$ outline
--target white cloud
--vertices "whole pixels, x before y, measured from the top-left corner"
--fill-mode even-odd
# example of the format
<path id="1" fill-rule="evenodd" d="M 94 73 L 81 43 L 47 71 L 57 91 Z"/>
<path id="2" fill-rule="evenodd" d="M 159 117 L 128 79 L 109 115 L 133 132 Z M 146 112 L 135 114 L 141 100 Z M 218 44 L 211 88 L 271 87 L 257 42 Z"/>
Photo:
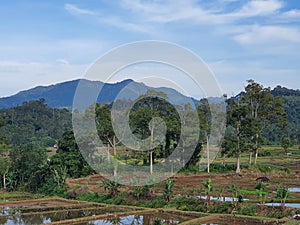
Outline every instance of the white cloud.
<path id="1" fill-rule="evenodd" d="M 99 17 L 98 20 L 101 23 L 112 26 L 128 31 L 138 32 L 143 33 L 152 33 L 152 29 L 148 26 L 146 25 L 142 25 L 137 23 L 133 23 L 124 21 L 117 17 Z"/>
<path id="2" fill-rule="evenodd" d="M 277 0 L 252 0 L 245 4 L 237 13 L 237 15 L 239 15 L 242 17 L 263 16 L 265 16 L 273 14 L 277 12 L 283 7 L 283 3 Z"/>
<path id="3" fill-rule="evenodd" d="M 274 18 L 276 22 L 299 22 L 300 20 L 300 10 L 296 9 L 292 9 L 294 10 L 291 10 L 284 12 L 283 13 L 278 15 L 278 16 Z"/>
<path id="4" fill-rule="evenodd" d="M 255 25 L 250 27 L 249 26 L 249 30 L 242 33 L 234 36 L 234 40 L 241 44 L 255 44 L 272 43 L 280 41 L 284 41 L 291 42 L 295 43 L 300 42 L 300 30 L 297 28 L 288 27 L 276 26 L 265 26 Z"/>
<path id="5" fill-rule="evenodd" d="M 77 78 L 83 77 L 83 74 L 88 65 L 74 65 L 58 64 L 55 62 L 51 63 L 35 62 L 13 61 L 0 61 L 0 74 L 1 79 L 0 88 L 0 97 L 11 95 L 16 93 L 22 90 L 26 90 L 34 87 L 38 85 L 48 85 Z"/>
<path id="6" fill-rule="evenodd" d="M 166 23 L 187 20 L 194 23 L 205 24 L 229 24 L 242 19 L 257 16 L 267 16 L 278 13 L 280 9 L 282 9 L 284 5 L 280 0 L 252 0 L 247 2 L 240 8 L 230 12 L 225 12 L 224 8 L 222 8 L 223 1 L 215 1 L 215 8 L 206 8 L 202 1 L 200 6 L 197 1 L 191 0 L 182 1 L 176 0 L 155 1 L 150 3 L 142 2 L 139 0 L 122 0 L 122 6 L 143 17 L 145 21 L 148 21 L 162 23 Z M 236 1 L 229 1 L 228 4 Z"/>
<path id="7" fill-rule="evenodd" d="M 89 15 L 93 16 L 97 14 L 94 11 L 80 8 L 72 4 L 65 4 L 65 8 L 69 13 L 77 15 Z"/>
<path id="8" fill-rule="evenodd" d="M 94 16 L 96 20 L 97 21 L 103 24 L 109 25 L 118 28 L 120 28 L 127 31 L 131 31 L 145 33 L 150 33 L 151 31 L 150 27 L 149 26 L 145 26 L 145 24 L 132 23 L 122 19 L 116 16 L 106 15 L 101 14 L 103 13 L 96 13 L 95 11 L 79 8 L 78 6 L 71 4 L 65 4 L 65 8 L 69 13 L 77 15 L 83 15 Z"/>
<path id="9" fill-rule="evenodd" d="M 70 64 L 68 60 L 64 59 L 57 59 L 56 62 L 60 64 L 69 65 Z"/>
<path id="10" fill-rule="evenodd" d="M 219 31 L 223 29 L 220 25 L 227 25 L 233 27 L 233 31 L 222 33 L 232 36 L 234 40 L 241 44 L 258 43 L 264 43 L 269 41 L 278 40 L 297 42 L 298 34 L 298 29 L 294 27 L 290 27 L 286 28 L 277 26 L 276 21 L 283 20 L 287 21 L 300 19 L 300 10 L 296 9 L 288 11 L 282 11 L 285 4 L 279 0 L 252 0 L 248 1 L 238 8 L 227 12 L 223 4 L 236 4 L 236 0 L 216 0 L 210 4 L 193 0 L 160 0 L 152 1 L 130 0 L 120 0 L 121 9 L 129 11 L 132 13 L 124 12 L 120 13 L 119 16 L 105 15 L 103 13 L 82 9 L 74 5 L 66 7 L 75 11 L 81 12 L 81 14 L 93 15 L 100 23 L 115 27 L 126 31 L 130 31 L 155 35 L 160 27 L 159 24 L 165 25 L 169 23 L 188 22 L 189 26 L 200 25 L 219 25 L 213 28 Z M 243 23 L 243 19 L 256 18 L 256 16 L 268 20 L 272 17 L 274 21 L 265 26 L 262 20 L 257 25 L 251 26 L 251 22 Z M 243 32 L 235 32 L 242 27 Z M 284 35 L 286 31 L 288 35 Z"/>
<path id="11" fill-rule="evenodd" d="M 293 9 L 293 10 L 288 11 L 282 14 L 283 17 L 290 18 L 298 18 L 299 20 L 300 16 L 300 10 L 297 9 Z"/>

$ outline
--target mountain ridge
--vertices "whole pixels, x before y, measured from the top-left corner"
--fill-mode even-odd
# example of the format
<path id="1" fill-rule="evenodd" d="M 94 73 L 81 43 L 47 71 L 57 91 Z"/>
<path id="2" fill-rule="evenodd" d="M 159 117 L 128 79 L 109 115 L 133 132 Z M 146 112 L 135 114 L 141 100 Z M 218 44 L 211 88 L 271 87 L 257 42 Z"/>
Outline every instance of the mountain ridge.
<path id="1" fill-rule="evenodd" d="M 195 99 L 186 96 L 171 88 L 161 87 L 156 88 L 148 86 L 143 83 L 136 82 L 130 79 L 126 79 L 122 81 L 115 83 L 104 83 L 100 81 L 94 81 L 83 79 L 76 79 L 74 80 L 43 86 L 39 86 L 26 90 L 21 91 L 14 95 L 0 98 L 0 109 L 4 109 L 14 107 L 21 105 L 25 102 L 33 101 L 41 99 L 45 99 L 45 102 L 48 106 L 56 108 L 66 108 L 70 109 L 72 105 L 76 90 L 79 82 L 88 90 L 95 89 L 93 90 L 101 89 L 101 95 L 98 95 L 97 102 L 102 103 L 109 103 L 115 100 L 121 90 L 127 86 L 130 87 L 126 93 L 122 93 L 124 97 L 130 99 L 134 99 L 137 94 L 141 94 L 145 92 L 150 89 L 153 89 L 157 91 L 161 91 L 165 92 L 168 96 L 172 96 L 176 95 L 176 99 L 174 104 L 181 104 L 191 100 L 195 102 Z"/>

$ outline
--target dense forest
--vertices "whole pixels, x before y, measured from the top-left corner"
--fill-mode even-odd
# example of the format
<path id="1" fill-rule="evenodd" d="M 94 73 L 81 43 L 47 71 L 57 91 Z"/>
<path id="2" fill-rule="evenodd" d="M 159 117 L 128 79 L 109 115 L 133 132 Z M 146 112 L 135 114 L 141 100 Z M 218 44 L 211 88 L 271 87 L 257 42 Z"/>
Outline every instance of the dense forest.
<path id="1" fill-rule="evenodd" d="M 52 146 L 61 138 L 64 131 L 71 129 L 72 126 L 71 121 L 71 114 L 68 110 L 64 109 L 51 108 L 46 105 L 44 99 L 41 99 L 37 101 L 25 102 L 20 106 L 15 107 L 7 109 L 0 110 L 0 136 L 4 137 L 10 145 L 16 146 L 24 144 L 31 142 L 35 142 L 39 144 L 38 145 L 47 147 Z"/>
<path id="2" fill-rule="evenodd" d="M 56 194 L 64 191 L 66 178 L 71 177 L 75 178 L 85 176 L 95 172 L 86 162 L 80 152 L 72 130 L 71 113 L 65 109 L 49 108 L 43 98 L 37 101 L 25 102 L 21 106 L 0 110 L 0 135 L 1 139 L 0 150 L 0 173 L 2 177 L 1 186 L 8 189 L 25 189 L 31 191 L 37 191 L 49 194 Z M 272 90 L 250 79 L 245 89 L 240 95 L 226 99 L 227 116 L 227 127 L 220 157 L 233 157 L 237 158 L 236 172 L 240 174 L 240 160 L 241 154 L 248 154 L 255 165 L 262 145 L 272 144 L 289 146 L 299 144 L 300 133 L 299 129 L 300 117 L 300 91 L 290 90 L 279 86 Z M 169 156 L 179 144 L 180 140 L 182 122 L 179 114 L 190 119 L 195 111 L 191 105 L 187 104 L 183 106 L 178 105 L 174 106 L 159 97 L 144 97 L 133 105 L 129 117 L 130 129 L 135 136 L 143 140 L 153 136 L 154 127 L 159 128 L 159 124 L 151 119 L 158 116 L 166 123 L 166 130 L 164 142 L 143 152 L 131 151 L 122 144 L 122 140 L 118 139 L 113 128 L 111 114 L 112 104 L 97 104 L 86 111 L 83 116 L 88 116 L 91 109 L 95 110 L 98 135 L 107 148 L 110 156 L 128 164 L 137 165 L 152 165 L 163 160 Z M 199 139 L 195 146 L 195 150 L 190 160 L 186 161 L 178 156 L 178 160 L 187 167 L 198 163 L 200 156 L 209 151 L 209 140 L 211 120 L 211 110 L 220 104 L 209 105 L 207 99 L 201 99 L 196 107 L 196 115 L 199 120 Z M 58 151 L 52 157 L 47 156 L 46 148 L 58 143 Z M 119 100 L 120 110 L 131 104 L 131 100 Z M 117 176 L 119 170 L 123 170 L 121 166 L 111 168 L 111 173 Z M 185 146 L 189 145 L 189 140 L 185 139 Z M 151 91 L 159 96 L 165 94 Z M 192 129 L 185 132 L 193 133 Z M 196 121 L 189 121 L 190 125 Z"/>
<path id="3" fill-rule="evenodd" d="M 287 130 L 287 136 L 288 136 L 293 140 L 294 144 L 300 144 L 300 125 L 300 90 L 297 90 L 289 89 L 279 86 L 278 86 L 272 90 L 271 93 L 275 96 L 281 97 L 283 100 L 283 105 L 288 117 L 289 125 L 288 129 Z M 277 138 L 277 142 L 279 141 Z"/>

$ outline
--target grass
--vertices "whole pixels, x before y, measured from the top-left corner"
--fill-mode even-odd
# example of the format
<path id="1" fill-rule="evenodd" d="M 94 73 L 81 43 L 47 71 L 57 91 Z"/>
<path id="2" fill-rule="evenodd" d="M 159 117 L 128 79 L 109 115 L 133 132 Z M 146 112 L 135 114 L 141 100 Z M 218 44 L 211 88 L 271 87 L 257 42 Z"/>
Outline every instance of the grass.
<path id="1" fill-rule="evenodd" d="M 42 198 L 45 196 L 40 194 L 35 194 L 20 192 L 0 192 L 0 202 L 14 201 L 23 200 L 28 200 Z"/>

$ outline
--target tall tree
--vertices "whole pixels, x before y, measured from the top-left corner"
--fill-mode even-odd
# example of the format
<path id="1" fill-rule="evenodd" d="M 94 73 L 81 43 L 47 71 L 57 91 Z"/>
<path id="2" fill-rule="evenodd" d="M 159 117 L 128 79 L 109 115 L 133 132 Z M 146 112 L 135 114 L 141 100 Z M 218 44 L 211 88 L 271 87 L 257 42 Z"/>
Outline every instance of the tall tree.
<path id="1" fill-rule="evenodd" d="M 247 119 L 247 106 L 239 101 L 234 99 L 235 98 L 231 98 L 227 100 L 227 125 L 226 137 L 223 143 L 223 153 L 225 153 L 237 156 L 237 164 L 236 173 L 241 173 L 241 157 L 242 153 L 246 151 L 249 141 L 247 133 L 249 122 Z"/>
<path id="2" fill-rule="evenodd" d="M 11 170 L 13 174 L 12 178 L 17 185 L 25 187 L 29 191 L 36 191 L 42 184 L 45 170 L 42 169 L 47 162 L 47 158 L 46 149 L 35 145 L 30 143 L 25 145 L 19 146 L 11 149 L 10 157 L 11 157 Z"/>
<path id="3" fill-rule="evenodd" d="M 10 156 L 11 146 L 4 142 L 0 144 L 0 173 L 2 176 L 3 187 L 5 190 L 7 186 L 6 183 L 6 176 L 9 171 L 9 170 L 11 166 L 11 161 Z"/>
<path id="4" fill-rule="evenodd" d="M 51 166 L 54 171 L 54 169 L 57 171 L 63 171 L 60 169 L 66 167 L 66 172 L 68 176 L 69 177 L 76 178 L 89 175 L 93 173 L 93 169 L 89 166 L 83 157 L 79 149 L 75 139 L 73 131 L 66 131 L 63 135 L 62 139 L 58 141 L 58 149 L 55 155 L 54 155 L 50 158 L 51 162 Z"/>
<path id="5" fill-rule="evenodd" d="M 281 142 L 281 146 L 282 146 L 285 152 L 286 154 L 288 149 L 288 148 L 293 146 L 291 141 L 290 138 L 286 137 L 284 137 Z"/>
<path id="6" fill-rule="evenodd" d="M 129 121 L 133 134 L 137 136 L 139 140 L 149 140 L 149 147 L 146 149 L 149 157 L 146 157 L 150 160 L 144 160 L 144 163 L 148 161 L 150 166 L 150 173 L 153 173 L 153 168 L 154 160 L 155 156 L 166 157 L 171 154 L 173 150 L 171 144 L 179 141 L 180 127 L 180 119 L 178 114 L 175 108 L 169 103 L 163 100 L 167 98 L 166 94 L 150 90 L 144 95 L 146 96 L 141 96 L 141 99 L 135 103 L 130 113 L 129 117 L 130 121 Z M 165 136 L 163 141 L 156 140 L 157 138 L 157 133 L 163 130 L 165 128 L 166 128 Z M 164 127 L 165 123 L 166 127 Z"/>
<path id="7" fill-rule="evenodd" d="M 284 110 L 282 100 L 277 97 L 275 99 L 271 92 L 270 88 L 264 88 L 263 85 L 257 83 L 250 79 L 251 80 L 247 80 L 248 84 L 245 88 L 245 92 L 242 94 L 241 101 L 247 105 L 248 109 L 248 118 L 251 123 L 249 128 L 251 131 L 251 142 L 250 161 L 252 157 L 252 153 L 255 153 L 255 158 L 254 163 L 257 164 L 258 153 L 262 141 L 261 136 L 263 129 L 271 123 L 277 123 L 283 126 L 286 124 L 287 118 L 286 114 Z"/>
<path id="8" fill-rule="evenodd" d="M 96 113 L 96 117 L 97 131 L 100 138 L 103 143 L 104 144 L 108 146 L 107 152 L 108 154 L 108 160 L 110 159 L 110 155 L 109 148 L 110 146 L 113 150 L 113 151 L 114 169 L 113 173 L 115 178 L 117 175 L 117 165 L 116 161 L 118 157 L 117 152 L 117 145 L 123 140 L 119 140 L 116 135 L 113 128 L 112 124 L 110 106 L 108 105 L 104 105 L 96 104 L 96 109 L 95 107 Z"/>
<path id="9" fill-rule="evenodd" d="M 200 100 L 200 104 L 198 107 L 198 112 L 200 127 L 200 138 L 202 141 L 202 145 L 205 146 L 206 146 L 207 164 L 207 172 L 210 173 L 210 147 L 209 138 L 211 126 L 211 117 L 210 106 L 207 99 L 205 98 L 204 98 Z"/>

